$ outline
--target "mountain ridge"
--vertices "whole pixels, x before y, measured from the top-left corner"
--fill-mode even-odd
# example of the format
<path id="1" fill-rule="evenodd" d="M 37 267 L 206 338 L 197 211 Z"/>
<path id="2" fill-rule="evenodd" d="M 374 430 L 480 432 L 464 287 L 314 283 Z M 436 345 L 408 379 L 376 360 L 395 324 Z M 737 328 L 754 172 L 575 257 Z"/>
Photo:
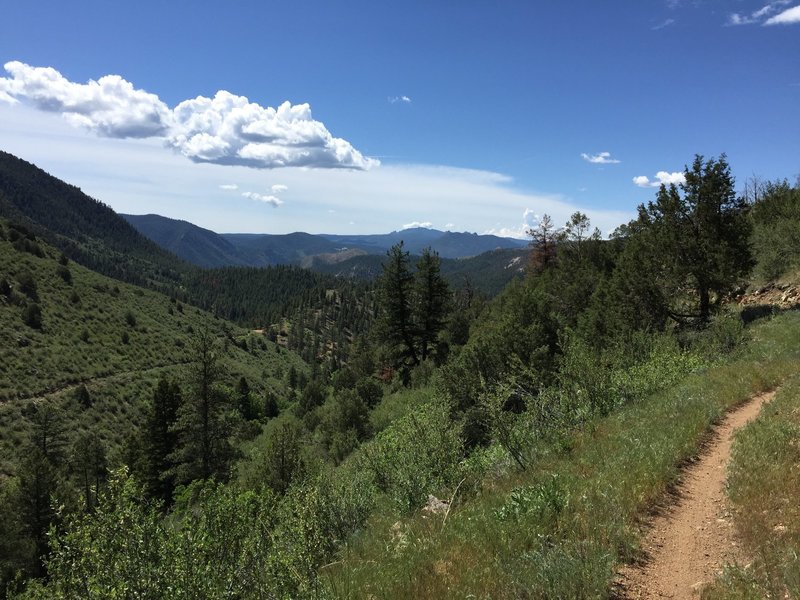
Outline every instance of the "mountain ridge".
<path id="1" fill-rule="evenodd" d="M 217 233 L 185 221 L 151 214 L 147 215 L 120 214 L 124 219 L 146 237 L 190 263 L 203 267 L 238 266 L 265 266 L 285 264 L 306 266 L 315 262 L 336 263 L 343 261 L 338 253 L 363 254 L 383 254 L 396 243 L 404 242 L 404 248 L 412 254 L 420 254 L 424 248 L 430 247 L 442 257 L 456 259 L 473 257 L 497 249 L 519 249 L 527 246 L 527 241 L 484 234 L 446 231 L 424 228 L 411 228 L 383 234 L 352 235 L 348 234 L 310 234 L 302 231 L 285 234 L 232 233 Z"/>

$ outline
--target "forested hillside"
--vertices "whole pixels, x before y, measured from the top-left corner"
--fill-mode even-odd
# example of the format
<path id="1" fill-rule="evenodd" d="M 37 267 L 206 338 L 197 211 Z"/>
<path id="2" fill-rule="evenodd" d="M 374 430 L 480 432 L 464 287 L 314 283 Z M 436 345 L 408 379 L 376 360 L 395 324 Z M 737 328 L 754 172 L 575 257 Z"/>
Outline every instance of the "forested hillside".
<path id="1" fill-rule="evenodd" d="M 800 247 L 791 232 L 800 230 L 800 187 L 776 181 L 738 195 L 725 155 L 709 159 L 697 156 L 684 172 L 685 184 L 664 186 L 606 241 L 579 211 L 560 227 L 545 215 L 531 232 L 531 250 L 507 263 L 524 270 L 491 299 L 472 287 L 448 283 L 446 262 L 430 248 L 416 256 L 401 242 L 390 247 L 373 285 L 356 285 L 303 270 L 232 268 L 202 272 L 181 291 L 211 309 L 216 318 L 167 295 L 112 281 L 75 264 L 18 224 L 3 223 L 0 244 L 6 263 L 0 282 L 5 398 L 0 415 L 6 473 L 0 486 L 0 570 L 10 598 L 190 597 L 279 598 L 612 597 L 618 565 L 640 560 L 641 519 L 676 481 L 680 465 L 695 455 L 707 431 L 728 408 L 800 371 L 800 321 L 796 312 L 737 302 L 753 281 L 799 281 Z M 60 442 L 62 422 L 77 440 L 86 432 L 105 446 Z M 754 584 L 766 588 L 788 571 L 775 568 Z M 248 323 L 259 332 L 241 330 L 219 316 Z"/>
<path id="2" fill-rule="evenodd" d="M 102 273 L 120 280 L 143 284 L 151 283 L 166 288 L 174 287 L 190 266 L 138 233 L 109 207 L 87 196 L 80 189 L 56 179 L 34 165 L 0 150 L 0 216 L 19 223 L 61 250 L 70 258 Z"/>

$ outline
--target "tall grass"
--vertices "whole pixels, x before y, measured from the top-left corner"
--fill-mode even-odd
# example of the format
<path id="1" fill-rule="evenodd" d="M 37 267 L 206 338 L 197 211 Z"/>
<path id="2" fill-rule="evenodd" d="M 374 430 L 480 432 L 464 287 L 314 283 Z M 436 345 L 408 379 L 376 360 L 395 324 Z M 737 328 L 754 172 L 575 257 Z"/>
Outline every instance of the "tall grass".
<path id="1" fill-rule="evenodd" d="M 346 546 L 340 561 L 321 572 L 329 595 L 339 598 L 595 598 L 609 596 L 616 565 L 638 557 L 642 517 L 676 479 L 681 463 L 694 456 L 710 427 L 730 408 L 762 390 L 773 388 L 799 367 L 800 314 L 787 314 L 754 328 L 748 349 L 729 362 L 690 376 L 667 390 L 636 399 L 609 416 L 593 420 L 549 452 L 542 452 L 534 469 L 508 471 L 500 477 L 485 481 L 482 490 L 442 516 L 421 511 L 403 518 L 388 510 L 373 516 L 369 527 Z"/>
<path id="2" fill-rule="evenodd" d="M 796 376 L 779 390 L 772 402 L 764 408 L 759 418 L 739 433 L 734 442 L 728 480 L 728 492 L 737 533 L 751 562 L 746 567 L 741 565 L 729 567 L 713 588 L 708 590 L 703 596 L 710 599 L 727 598 L 800 598 L 800 458 L 800 377 Z"/>

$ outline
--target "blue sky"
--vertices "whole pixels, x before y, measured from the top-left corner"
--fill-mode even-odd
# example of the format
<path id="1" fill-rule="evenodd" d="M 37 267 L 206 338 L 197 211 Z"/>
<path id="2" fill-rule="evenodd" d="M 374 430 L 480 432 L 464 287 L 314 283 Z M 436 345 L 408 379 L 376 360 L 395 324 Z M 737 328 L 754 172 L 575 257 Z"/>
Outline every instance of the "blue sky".
<path id="1" fill-rule="evenodd" d="M 740 185 L 750 176 L 793 179 L 800 174 L 800 0 L 688 0 L 537 2 L 450 0 L 415 2 L 335 1 L 303 2 L 28 2 L 6 5 L 0 36 L 0 147 L 39 165 L 122 212 L 164 214 L 219 231 L 375 233 L 423 222 L 438 228 L 519 235 L 544 212 L 563 223 L 573 210 L 583 210 L 606 232 L 633 216 L 636 205 L 653 197 L 658 181 L 675 181 L 696 152 L 710 157 L 726 152 Z"/>

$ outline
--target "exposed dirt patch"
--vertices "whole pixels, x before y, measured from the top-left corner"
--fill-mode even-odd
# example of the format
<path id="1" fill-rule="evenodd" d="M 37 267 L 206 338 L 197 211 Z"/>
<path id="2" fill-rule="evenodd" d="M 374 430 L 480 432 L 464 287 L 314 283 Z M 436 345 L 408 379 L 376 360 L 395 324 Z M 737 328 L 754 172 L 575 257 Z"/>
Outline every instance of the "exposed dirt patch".
<path id="1" fill-rule="evenodd" d="M 734 535 L 732 520 L 727 507 L 724 489 L 733 436 L 735 432 L 757 416 L 764 404 L 772 399 L 774 392 L 770 392 L 755 397 L 729 413 L 722 423 L 716 427 L 697 460 L 686 468 L 680 481 L 668 500 L 673 501 L 655 516 L 643 544 L 645 558 L 642 564 L 622 567 L 618 579 L 618 597 L 631 599 L 684 598 L 699 597 L 702 588 L 713 581 L 725 564 L 744 559 Z"/>
<path id="2" fill-rule="evenodd" d="M 800 307 L 800 285 L 796 285 L 785 283 L 770 283 L 738 298 L 739 305 L 743 307 L 764 305 L 776 307 L 780 309 L 794 309 Z"/>

